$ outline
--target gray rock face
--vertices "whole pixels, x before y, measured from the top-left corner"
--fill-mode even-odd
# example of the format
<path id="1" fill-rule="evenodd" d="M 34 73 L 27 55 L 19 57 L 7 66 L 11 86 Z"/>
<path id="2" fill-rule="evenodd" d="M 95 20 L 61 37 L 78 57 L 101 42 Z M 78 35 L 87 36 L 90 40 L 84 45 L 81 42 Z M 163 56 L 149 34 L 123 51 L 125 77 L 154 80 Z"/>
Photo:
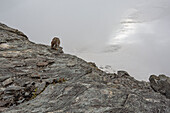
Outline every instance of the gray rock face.
<path id="1" fill-rule="evenodd" d="M 2 85 L 5 86 L 6 86 L 12 83 L 13 82 L 12 78 L 10 78 L 2 82 Z"/>
<path id="2" fill-rule="evenodd" d="M 1 76 L 0 74 L 0 82 L 2 82 L 7 79 L 11 77 L 7 76 Z"/>
<path id="3" fill-rule="evenodd" d="M 164 75 L 159 75 L 158 77 L 155 75 L 151 75 L 149 79 L 150 81 L 151 87 L 157 92 L 159 92 L 164 95 L 168 98 L 170 99 L 170 78 Z"/>
<path id="4" fill-rule="evenodd" d="M 124 76 L 131 76 L 125 71 L 119 71 L 118 70 L 117 75 L 121 77 Z"/>
<path id="5" fill-rule="evenodd" d="M 0 112 L 9 113 L 57 113 L 70 112 L 102 113 L 106 113 L 110 112 L 117 113 L 170 113 L 170 100 L 165 97 L 169 94 L 166 88 L 162 88 L 161 91 L 166 93 L 166 96 L 154 91 L 160 91 L 159 85 L 154 85 L 155 89 L 153 90 L 148 82 L 141 81 L 137 81 L 126 72 L 124 71 L 118 71 L 117 74 L 113 73 L 107 73 L 101 70 L 93 63 L 87 62 L 75 56 L 63 53 L 62 48 L 56 50 L 51 48 L 50 46 L 38 44 L 29 41 L 26 35 L 19 31 L 11 28 L 3 24 L 0 24 Z M 157 84 L 158 80 L 157 82 L 154 78 L 152 83 Z M 166 78 L 162 77 L 162 81 Z"/>

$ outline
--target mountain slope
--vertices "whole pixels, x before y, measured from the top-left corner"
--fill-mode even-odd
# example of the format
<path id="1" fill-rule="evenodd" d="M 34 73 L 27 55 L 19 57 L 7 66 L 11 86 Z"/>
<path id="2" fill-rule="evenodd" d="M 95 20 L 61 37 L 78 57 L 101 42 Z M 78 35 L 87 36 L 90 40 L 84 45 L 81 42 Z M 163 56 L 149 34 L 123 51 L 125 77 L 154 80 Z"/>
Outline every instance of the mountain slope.
<path id="1" fill-rule="evenodd" d="M 96 112 L 133 113 L 133 112 L 140 113 L 170 113 L 170 100 L 164 96 L 159 93 L 157 93 L 150 87 L 150 83 L 142 81 L 137 81 L 126 72 L 124 71 L 118 71 L 117 74 L 112 74 L 101 71 L 94 63 L 87 62 L 75 56 L 68 54 L 63 53 L 61 46 L 59 50 L 52 50 L 50 46 L 38 44 L 29 41 L 26 35 L 16 29 L 10 28 L 4 24 L 0 24 L 0 111 L 3 111 L 5 113 L 30 113 L 55 112 L 53 113 L 72 112 Z"/>

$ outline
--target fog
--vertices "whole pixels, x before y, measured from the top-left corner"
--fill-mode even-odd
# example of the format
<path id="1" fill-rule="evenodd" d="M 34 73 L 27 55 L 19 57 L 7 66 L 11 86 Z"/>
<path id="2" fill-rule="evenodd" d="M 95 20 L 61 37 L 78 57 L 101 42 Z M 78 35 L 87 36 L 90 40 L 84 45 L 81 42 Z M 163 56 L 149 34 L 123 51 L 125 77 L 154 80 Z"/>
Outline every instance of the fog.
<path id="1" fill-rule="evenodd" d="M 88 61 L 95 62 L 99 67 L 102 66 L 109 65 L 113 68 L 113 72 L 119 70 L 125 70 L 137 79 L 140 80 L 147 80 L 151 74 L 163 74 L 170 75 L 170 60 L 169 62 L 170 54 L 169 50 L 170 46 L 170 31 L 169 33 L 170 25 L 170 0 L 47 0 L 4 0 L 0 0 L 0 22 L 4 23 L 10 26 L 18 29 L 24 32 L 29 38 L 32 41 L 49 45 L 52 38 L 57 35 L 61 40 L 61 45 L 64 49 L 65 53 L 69 53 L 74 54 Z"/>

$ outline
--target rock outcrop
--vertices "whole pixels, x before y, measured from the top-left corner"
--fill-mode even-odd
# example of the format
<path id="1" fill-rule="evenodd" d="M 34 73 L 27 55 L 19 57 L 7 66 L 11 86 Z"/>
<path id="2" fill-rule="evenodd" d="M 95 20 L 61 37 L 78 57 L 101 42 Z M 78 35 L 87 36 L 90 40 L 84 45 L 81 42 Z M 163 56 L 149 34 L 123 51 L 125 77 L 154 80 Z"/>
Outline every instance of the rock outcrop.
<path id="1" fill-rule="evenodd" d="M 61 46 L 59 50 L 54 50 L 50 48 L 50 46 L 45 45 L 37 44 L 30 42 L 25 34 L 19 31 L 9 27 L 3 24 L 0 24 L 0 111 L 6 113 L 43 113 L 84 112 L 91 113 L 95 112 L 102 113 L 109 113 L 107 112 L 119 113 L 170 113 L 170 99 L 165 98 L 167 97 L 155 91 L 160 91 L 159 86 L 154 87 L 151 81 L 151 87 L 149 82 L 141 81 L 137 81 L 126 72 L 124 71 L 119 71 L 116 73 L 107 73 L 99 69 L 95 64 L 96 63 L 87 62 L 75 56 L 63 53 Z M 166 90 L 164 94 L 169 94 Z"/>
<path id="2" fill-rule="evenodd" d="M 160 93 L 164 95 L 168 98 L 170 99 L 170 78 L 164 75 L 158 75 L 160 76 L 152 75 L 151 75 L 149 79 L 150 81 L 151 86 L 155 91 Z"/>

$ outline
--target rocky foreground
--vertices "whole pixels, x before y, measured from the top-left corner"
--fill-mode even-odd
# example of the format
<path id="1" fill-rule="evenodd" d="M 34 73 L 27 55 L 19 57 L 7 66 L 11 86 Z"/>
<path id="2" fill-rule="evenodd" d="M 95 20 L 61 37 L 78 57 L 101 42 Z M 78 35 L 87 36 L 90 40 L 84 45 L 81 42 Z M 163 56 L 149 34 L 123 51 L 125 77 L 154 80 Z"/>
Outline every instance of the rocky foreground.
<path id="1" fill-rule="evenodd" d="M 124 71 L 119 71 L 113 74 L 102 71 L 93 63 L 85 61 L 75 56 L 63 53 L 62 48 L 55 50 L 46 45 L 36 44 L 29 41 L 26 35 L 19 31 L 0 23 L 0 112 L 9 113 L 61 113 L 65 112 L 69 113 L 73 112 L 100 113 L 110 113 L 108 112 L 117 113 L 170 113 L 170 90 L 170 78 L 164 75 L 157 76 L 153 75 L 149 78 L 150 82 L 141 81 L 137 81 L 126 72 Z"/>

